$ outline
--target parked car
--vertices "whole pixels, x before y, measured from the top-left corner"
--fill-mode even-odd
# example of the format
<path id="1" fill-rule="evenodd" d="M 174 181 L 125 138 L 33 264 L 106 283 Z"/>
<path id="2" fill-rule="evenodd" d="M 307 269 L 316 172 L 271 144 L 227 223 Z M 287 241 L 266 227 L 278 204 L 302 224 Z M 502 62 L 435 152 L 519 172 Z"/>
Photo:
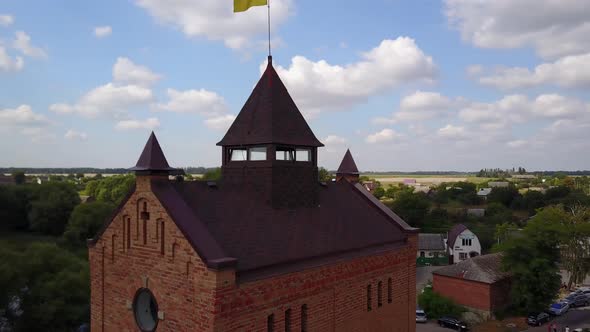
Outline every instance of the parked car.
<path id="1" fill-rule="evenodd" d="M 551 314 L 558 316 L 562 315 L 563 314 L 569 310 L 570 306 L 570 304 L 569 303 L 565 301 L 561 301 L 561 302 L 554 303 L 550 306 L 549 310 Z"/>
<path id="2" fill-rule="evenodd" d="M 467 331 L 469 330 L 467 324 L 457 319 L 450 317 L 443 317 L 439 319 L 438 318 L 438 323 L 441 327 L 445 327 L 454 329 L 460 331 Z"/>
<path id="3" fill-rule="evenodd" d="M 416 310 L 416 323 L 425 323 L 427 322 L 427 318 L 426 313 L 422 309 L 418 307 Z"/>
<path id="4" fill-rule="evenodd" d="M 590 294 L 588 295 L 581 293 L 572 293 L 563 300 L 569 303 L 570 307 L 575 307 L 586 306 L 590 305 Z"/>
<path id="5" fill-rule="evenodd" d="M 549 321 L 550 321 L 551 317 L 548 313 L 544 312 L 540 312 L 538 313 L 532 313 L 528 315 L 527 319 L 527 323 L 532 326 L 540 326 L 545 323 Z"/>

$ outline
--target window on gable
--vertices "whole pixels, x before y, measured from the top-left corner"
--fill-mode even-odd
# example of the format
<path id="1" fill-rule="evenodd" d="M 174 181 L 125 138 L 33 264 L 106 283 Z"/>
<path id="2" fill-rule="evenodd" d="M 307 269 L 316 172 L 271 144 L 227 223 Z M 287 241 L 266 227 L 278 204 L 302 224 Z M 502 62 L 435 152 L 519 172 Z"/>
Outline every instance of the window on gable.
<path id="1" fill-rule="evenodd" d="M 367 311 L 371 311 L 372 310 L 371 301 L 372 303 L 371 294 L 371 285 L 367 285 L 367 303 Z"/>
<path id="2" fill-rule="evenodd" d="M 392 303 L 392 278 L 388 278 L 388 303 Z"/>
<path id="3" fill-rule="evenodd" d="M 281 147 L 277 147 L 276 150 L 276 160 L 293 161 L 295 158 L 295 150 L 292 148 Z"/>
<path id="4" fill-rule="evenodd" d="M 307 332 L 307 322 L 308 308 L 306 304 L 303 304 L 301 307 L 301 332 Z"/>
<path id="5" fill-rule="evenodd" d="M 253 147 L 249 149 L 249 160 L 254 161 L 262 161 L 267 159 L 267 148 L 265 147 Z"/>
<path id="6" fill-rule="evenodd" d="M 273 332 L 274 330 L 274 314 L 269 314 L 267 318 L 267 331 L 269 332 Z"/>
<path id="7" fill-rule="evenodd" d="M 247 159 L 248 152 L 247 149 L 243 148 L 237 148 L 233 149 L 230 149 L 230 161 L 246 161 Z"/>
<path id="8" fill-rule="evenodd" d="M 380 280 L 378 283 L 378 301 L 378 307 L 381 307 L 382 305 L 382 283 Z"/>
<path id="9" fill-rule="evenodd" d="M 285 332 L 291 332 L 291 309 L 287 309 L 285 312 L 285 322 L 284 320 L 285 326 Z"/>

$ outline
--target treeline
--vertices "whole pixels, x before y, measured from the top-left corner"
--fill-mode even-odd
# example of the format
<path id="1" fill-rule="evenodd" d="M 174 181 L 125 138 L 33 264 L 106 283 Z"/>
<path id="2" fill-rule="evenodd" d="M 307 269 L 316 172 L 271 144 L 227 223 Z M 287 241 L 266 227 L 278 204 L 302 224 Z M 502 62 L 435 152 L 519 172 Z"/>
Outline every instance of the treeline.
<path id="1" fill-rule="evenodd" d="M 123 174 L 132 173 L 126 168 L 90 168 L 86 167 L 78 168 L 26 168 L 10 167 L 8 168 L 0 168 L 0 174 L 13 174 L 17 172 L 23 172 L 26 174 L 70 174 L 74 175 L 79 174 Z M 182 169 L 189 174 L 202 174 L 214 170 L 219 167 L 187 167 Z"/>

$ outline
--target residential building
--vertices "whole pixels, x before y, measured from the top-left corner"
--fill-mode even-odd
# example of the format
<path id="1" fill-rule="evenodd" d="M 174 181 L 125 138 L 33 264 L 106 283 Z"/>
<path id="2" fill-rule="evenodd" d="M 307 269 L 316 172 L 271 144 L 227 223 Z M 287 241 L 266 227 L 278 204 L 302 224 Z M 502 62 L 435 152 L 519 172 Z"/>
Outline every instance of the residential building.
<path id="1" fill-rule="evenodd" d="M 501 253 L 496 253 L 467 259 L 457 264 L 451 265 L 438 269 L 433 272 L 433 290 L 438 293 L 453 300 L 457 303 L 466 307 L 472 311 L 478 312 L 486 317 L 492 317 L 494 311 L 505 308 L 510 302 L 510 288 L 511 282 L 509 273 L 502 270 L 501 261 Z"/>
<path id="2" fill-rule="evenodd" d="M 457 224 L 449 231 L 446 243 L 449 257 L 449 263 L 454 264 L 475 256 L 481 255 L 481 245 L 477 236 L 463 224 Z"/>
<path id="3" fill-rule="evenodd" d="M 447 252 L 443 234 L 429 233 L 418 233 L 418 240 L 417 265 L 421 266 L 430 265 L 444 265 L 448 264 Z"/>
<path id="4" fill-rule="evenodd" d="M 136 184 L 94 239 L 89 241 L 89 258 L 91 282 L 91 331 L 243 331 L 415 331 L 417 229 L 411 227 L 363 188 L 354 168 L 345 167 L 338 173 L 339 181 L 324 183 L 318 181 L 318 148 L 322 146 L 300 113 L 272 65 L 270 56 L 268 65 L 236 119 L 218 145 L 222 148 L 222 179 L 216 182 L 169 180 L 169 175 L 177 171 L 170 167 L 153 132 L 135 166 Z M 342 163 L 352 167 L 352 155 L 348 151 Z"/>
<path id="5" fill-rule="evenodd" d="M 487 200 L 488 195 L 491 193 L 492 189 L 493 188 L 480 188 L 478 192 L 477 193 L 478 197 L 483 198 L 481 199 Z"/>

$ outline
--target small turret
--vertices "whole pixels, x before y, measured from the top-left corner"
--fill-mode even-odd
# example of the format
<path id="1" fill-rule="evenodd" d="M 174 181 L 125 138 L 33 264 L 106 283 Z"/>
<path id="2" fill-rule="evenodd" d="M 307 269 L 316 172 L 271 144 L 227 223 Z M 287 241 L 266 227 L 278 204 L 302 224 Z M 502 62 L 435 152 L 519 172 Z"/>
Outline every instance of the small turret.
<path id="1" fill-rule="evenodd" d="M 355 162 L 349 149 L 348 148 L 336 173 L 336 181 L 341 181 L 339 180 L 344 179 L 350 182 L 355 183 L 359 181 L 359 172 Z"/>

